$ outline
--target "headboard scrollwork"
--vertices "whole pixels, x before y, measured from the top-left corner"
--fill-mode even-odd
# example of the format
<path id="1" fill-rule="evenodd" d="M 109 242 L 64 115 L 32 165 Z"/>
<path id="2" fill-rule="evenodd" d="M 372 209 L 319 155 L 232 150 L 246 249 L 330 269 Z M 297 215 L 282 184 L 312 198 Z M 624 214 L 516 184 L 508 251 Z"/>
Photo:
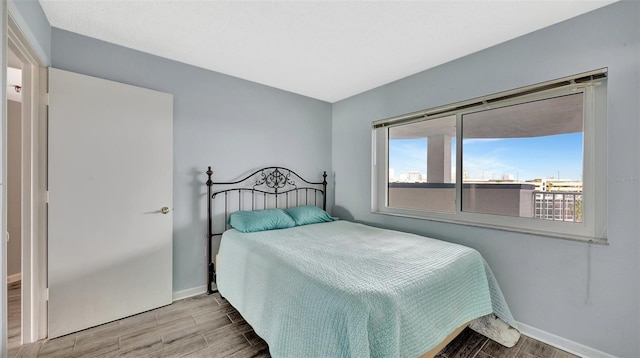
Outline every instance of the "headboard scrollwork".
<path id="1" fill-rule="evenodd" d="M 275 168 L 270 172 L 265 174 L 264 170 L 260 171 L 260 178 L 255 182 L 254 188 L 258 187 L 264 184 L 268 188 L 274 189 L 274 193 L 278 193 L 278 189 L 286 188 L 287 184 L 291 186 L 296 187 L 295 182 L 291 178 L 291 172 L 289 171 L 286 175 L 279 170 L 279 168 Z"/>

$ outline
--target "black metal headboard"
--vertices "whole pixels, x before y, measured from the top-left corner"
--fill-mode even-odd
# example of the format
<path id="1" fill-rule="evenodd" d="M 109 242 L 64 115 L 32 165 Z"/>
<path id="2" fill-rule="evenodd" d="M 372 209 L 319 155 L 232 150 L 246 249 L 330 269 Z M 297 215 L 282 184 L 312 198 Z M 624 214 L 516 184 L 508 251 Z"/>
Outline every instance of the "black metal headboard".
<path id="1" fill-rule="evenodd" d="M 273 208 L 285 208 L 304 205 L 314 205 L 326 210 L 326 199 L 327 175 L 326 171 L 322 174 L 323 182 L 308 181 L 290 169 L 281 167 L 266 167 L 258 170 L 236 181 L 226 182 L 214 182 L 212 178 L 213 172 L 210 166 L 206 172 L 208 179 L 206 183 L 208 188 L 207 203 L 208 214 L 207 241 L 207 293 L 211 294 L 217 291 L 212 289 L 212 284 L 216 281 L 215 266 L 212 257 L 212 237 L 221 235 L 228 227 L 228 217 L 233 211 L 242 210 L 255 210 Z M 224 220 L 221 231 L 214 233 L 213 225 L 216 217 L 214 213 L 214 201 L 219 198 L 222 202 L 217 207 L 223 206 L 223 215 L 219 218 Z M 214 186 L 219 189 L 213 190 Z"/>

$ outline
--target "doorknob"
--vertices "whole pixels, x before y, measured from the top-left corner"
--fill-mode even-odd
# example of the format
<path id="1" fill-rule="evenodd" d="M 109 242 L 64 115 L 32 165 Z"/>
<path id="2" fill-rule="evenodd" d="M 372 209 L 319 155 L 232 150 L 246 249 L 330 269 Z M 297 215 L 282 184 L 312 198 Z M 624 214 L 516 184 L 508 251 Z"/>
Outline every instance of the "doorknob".
<path id="1" fill-rule="evenodd" d="M 170 211 L 168 207 L 162 207 L 161 209 L 161 213 L 164 214 L 170 213 L 168 212 Z"/>

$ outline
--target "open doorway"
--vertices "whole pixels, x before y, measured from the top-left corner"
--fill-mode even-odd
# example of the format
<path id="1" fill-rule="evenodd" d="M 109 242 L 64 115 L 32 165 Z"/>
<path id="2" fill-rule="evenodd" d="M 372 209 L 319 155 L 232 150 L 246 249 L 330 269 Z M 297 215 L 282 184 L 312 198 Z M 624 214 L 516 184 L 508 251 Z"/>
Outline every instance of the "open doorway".
<path id="1" fill-rule="evenodd" d="M 7 341 L 9 349 L 20 345 L 21 341 L 22 282 L 21 278 L 22 270 L 22 182 L 22 73 L 23 63 L 10 47 L 7 52 L 7 124 L 6 128 L 7 132 L 7 227 L 8 234 L 7 251 Z"/>
<path id="2" fill-rule="evenodd" d="M 7 185 L 5 191 L 7 206 L 7 231 L 9 231 L 9 241 L 7 245 L 7 288 L 7 312 L 6 323 L 9 348 L 32 342 L 46 337 L 47 322 L 46 317 L 46 266 L 46 108 L 42 93 L 46 93 L 46 73 L 45 64 L 30 45 L 30 43 L 9 14 L 7 25 L 7 65 L 5 69 L 7 77 L 7 111 L 6 126 L 7 134 L 6 169 Z"/>

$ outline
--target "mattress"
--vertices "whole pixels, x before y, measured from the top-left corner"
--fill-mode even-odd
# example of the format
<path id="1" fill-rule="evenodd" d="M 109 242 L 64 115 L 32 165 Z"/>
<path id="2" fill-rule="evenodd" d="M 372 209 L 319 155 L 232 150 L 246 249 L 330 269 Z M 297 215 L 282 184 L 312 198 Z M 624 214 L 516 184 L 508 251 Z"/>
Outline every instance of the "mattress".
<path id="1" fill-rule="evenodd" d="M 220 292 L 268 344 L 272 357 L 417 357 L 433 348 L 458 327 L 479 317 L 494 314 L 508 324 L 515 327 L 515 322 L 490 269 L 479 253 L 471 248 L 421 236 L 344 221 L 336 221 L 254 233 L 241 233 L 231 228 L 223 234 L 217 260 L 217 284 Z"/>

